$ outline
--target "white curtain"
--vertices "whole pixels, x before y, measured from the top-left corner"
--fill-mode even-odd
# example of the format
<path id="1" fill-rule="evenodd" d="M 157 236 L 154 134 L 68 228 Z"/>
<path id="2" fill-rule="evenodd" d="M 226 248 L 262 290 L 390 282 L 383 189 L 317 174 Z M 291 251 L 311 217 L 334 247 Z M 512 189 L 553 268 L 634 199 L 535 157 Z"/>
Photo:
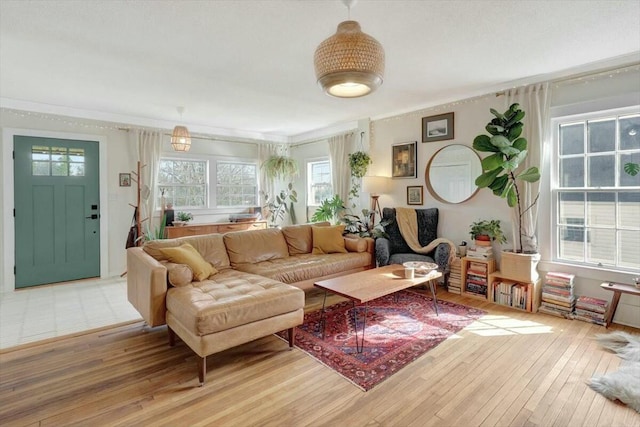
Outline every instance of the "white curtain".
<path id="1" fill-rule="evenodd" d="M 350 153 L 354 151 L 355 147 L 355 132 L 351 132 L 344 134 L 331 137 L 328 139 L 333 192 L 338 195 L 346 203 L 348 199 L 351 184 L 350 179 L 350 171 L 348 157 Z"/>
<path id="2" fill-rule="evenodd" d="M 142 190 L 141 189 L 140 216 L 141 220 L 147 219 L 150 229 L 154 229 L 156 225 L 153 220 L 153 214 L 158 206 L 156 206 L 156 200 L 159 194 L 157 184 L 159 165 L 161 155 L 162 141 L 163 136 L 161 131 L 136 130 L 136 135 L 138 150 L 138 155 L 141 166 L 141 174 L 140 179 Z M 148 187 L 148 197 L 144 197 L 147 193 Z"/>
<path id="3" fill-rule="evenodd" d="M 532 166 L 538 166 L 541 175 L 551 172 L 543 169 L 543 160 L 549 148 L 550 132 L 550 102 L 551 96 L 549 83 L 541 83 L 513 89 L 506 91 L 506 110 L 512 103 L 518 103 L 525 112 L 523 134 L 528 143 L 528 155 L 522 168 L 524 170 Z M 538 202 L 523 215 L 523 234 L 522 239 L 523 251 L 538 252 L 536 233 L 538 217 Z M 539 194 L 540 181 L 519 186 L 523 209 L 531 205 L 537 198 Z M 517 211 L 512 209 L 512 222 L 517 228 Z M 517 231 L 514 235 L 514 249 L 516 249 L 517 241 Z"/>

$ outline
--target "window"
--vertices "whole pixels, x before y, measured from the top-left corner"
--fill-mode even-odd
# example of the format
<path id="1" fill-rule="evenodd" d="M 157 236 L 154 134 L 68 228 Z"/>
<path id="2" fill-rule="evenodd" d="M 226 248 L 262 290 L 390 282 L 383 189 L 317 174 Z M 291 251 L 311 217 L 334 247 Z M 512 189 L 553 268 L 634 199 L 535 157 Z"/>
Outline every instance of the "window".
<path id="1" fill-rule="evenodd" d="M 555 143 L 553 156 L 556 169 L 555 181 L 552 187 L 552 197 L 555 212 L 553 226 L 555 246 L 554 253 L 557 261 L 622 270 L 638 269 L 640 249 L 640 175 L 632 176 L 624 172 L 624 163 L 640 163 L 640 115 L 636 106 L 634 109 L 604 112 L 554 120 Z"/>
<path id="2" fill-rule="evenodd" d="M 207 162 L 202 160 L 187 160 L 161 159 L 159 166 L 158 187 L 164 191 L 164 196 L 166 201 L 173 203 L 175 208 L 202 208 L 207 207 Z M 160 200 L 161 194 L 159 194 L 158 205 L 160 205 Z"/>
<path id="3" fill-rule="evenodd" d="M 333 191 L 331 181 L 331 172 L 330 163 L 327 159 L 320 161 L 314 161 L 308 162 L 307 171 L 308 193 L 308 205 L 313 206 L 318 206 L 325 200 L 333 197 Z"/>
<path id="4" fill-rule="evenodd" d="M 221 161 L 217 161 L 217 167 L 216 206 L 221 207 L 243 206 L 252 207 L 257 205 L 257 169 L 256 164 Z"/>
<path id="5" fill-rule="evenodd" d="M 78 148 L 55 147 L 43 146 L 32 146 L 32 176 L 84 176 L 85 158 L 84 149 Z"/>

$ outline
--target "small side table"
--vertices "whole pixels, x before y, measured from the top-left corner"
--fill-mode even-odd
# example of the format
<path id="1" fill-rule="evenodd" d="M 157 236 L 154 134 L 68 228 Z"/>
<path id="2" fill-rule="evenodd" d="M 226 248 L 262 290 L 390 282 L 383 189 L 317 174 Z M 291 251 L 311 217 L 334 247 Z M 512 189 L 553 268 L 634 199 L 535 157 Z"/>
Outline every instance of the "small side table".
<path id="1" fill-rule="evenodd" d="M 615 314 L 616 309 L 622 293 L 640 296 L 640 289 L 632 285 L 618 283 L 612 282 L 605 282 L 600 285 L 602 289 L 609 290 L 614 292 L 613 298 L 612 300 L 605 320 L 607 329 L 609 327 L 612 321 Z"/>

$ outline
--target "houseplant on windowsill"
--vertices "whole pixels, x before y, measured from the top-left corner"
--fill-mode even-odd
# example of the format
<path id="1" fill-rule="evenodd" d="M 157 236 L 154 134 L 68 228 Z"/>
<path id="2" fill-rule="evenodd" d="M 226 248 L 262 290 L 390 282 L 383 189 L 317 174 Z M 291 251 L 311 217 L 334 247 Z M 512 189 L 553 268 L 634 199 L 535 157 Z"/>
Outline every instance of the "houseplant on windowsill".
<path id="1" fill-rule="evenodd" d="M 193 220 L 193 215 L 191 214 L 192 213 L 179 211 L 176 215 L 176 219 L 173 221 L 173 225 L 176 226 L 182 226 L 186 225 L 189 221 Z"/>
<path id="2" fill-rule="evenodd" d="M 525 160 L 527 156 L 527 140 L 521 136 L 523 128 L 522 120 L 526 114 L 516 102 L 502 114 L 493 109 L 489 110 L 495 117 L 486 125 L 485 129 L 490 135 L 483 134 L 476 137 L 472 147 L 478 151 L 493 153 L 481 160 L 483 172 L 474 182 L 480 188 L 488 188 L 492 190 L 493 194 L 506 200 L 509 207 L 515 210 L 516 221 L 513 238 L 514 248 L 511 253 L 504 251 L 502 258 L 501 271 L 517 279 L 530 281 L 537 280 L 536 266 L 540 259 L 536 247 L 526 253 L 522 247 L 523 229 L 523 217 L 527 211 L 533 207 L 538 199 L 537 195 L 529 206 L 523 206 L 519 185 L 523 186 L 536 182 L 541 178 L 538 168 L 533 166 L 521 171 L 520 166 Z M 520 255 L 512 258 L 511 254 Z M 518 271 L 511 271 L 512 267 Z"/>

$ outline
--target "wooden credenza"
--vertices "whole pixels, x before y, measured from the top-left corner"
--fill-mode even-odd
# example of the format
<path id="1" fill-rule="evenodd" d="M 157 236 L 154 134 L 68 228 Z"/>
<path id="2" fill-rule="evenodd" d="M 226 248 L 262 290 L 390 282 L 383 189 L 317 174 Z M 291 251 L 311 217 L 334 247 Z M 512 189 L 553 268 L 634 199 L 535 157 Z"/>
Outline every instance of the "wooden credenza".
<path id="1" fill-rule="evenodd" d="M 167 238 L 173 238 L 206 234 L 217 233 L 225 233 L 233 231 L 244 231 L 262 229 L 267 229 L 267 221 L 255 221 L 253 222 L 237 222 L 215 223 L 206 223 L 181 226 L 170 226 L 165 228 L 165 233 Z"/>

